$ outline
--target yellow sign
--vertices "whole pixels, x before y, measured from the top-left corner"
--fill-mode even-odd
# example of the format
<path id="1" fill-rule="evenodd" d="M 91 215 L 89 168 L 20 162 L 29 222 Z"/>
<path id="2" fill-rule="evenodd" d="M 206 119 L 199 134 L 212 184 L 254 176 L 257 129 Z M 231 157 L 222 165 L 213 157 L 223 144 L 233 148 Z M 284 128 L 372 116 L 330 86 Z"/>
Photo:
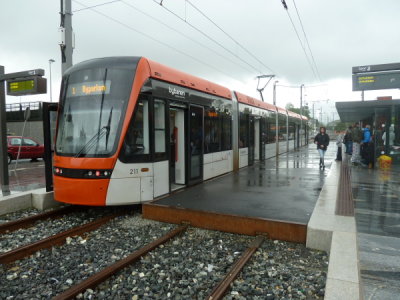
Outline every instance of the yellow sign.
<path id="1" fill-rule="evenodd" d="M 373 76 L 362 76 L 364 77 L 359 77 L 358 80 L 359 83 L 374 83 L 375 81 L 375 77 Z"/>
<path id="2" fill-rule="evenodd" d="M 28 91 L 34 89 L 34 80 L 27 80 L 23 81 L 18 81 L 10 82 L 9 87 L 9 91 L 13 92 L 17 92 Z"/>
<path id="3" fill-rule="evenodd" d="M 105 82 L 101 81 L 90 82 L 71 84 L 68 87 L 68 89 L 67 96 L 72 97 L 83 96 L 98 95 L 105 94 L 109 94 L 110 90 L 111 82 L 110 80 L 106 80 Z"/>

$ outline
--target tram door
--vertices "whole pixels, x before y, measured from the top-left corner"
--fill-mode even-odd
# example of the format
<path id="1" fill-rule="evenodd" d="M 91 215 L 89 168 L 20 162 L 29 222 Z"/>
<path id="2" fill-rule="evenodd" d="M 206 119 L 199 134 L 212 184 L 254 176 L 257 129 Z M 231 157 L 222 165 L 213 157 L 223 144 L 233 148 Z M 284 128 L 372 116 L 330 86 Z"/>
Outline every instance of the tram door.
<path id="1" fill-rule="evenodd" d="M 254 131 L 255 129 L 254 136 L 254 141 L 255 139 L 254 148 L 254 159 L 256 160 L 260 160 L 260 131 L 260 123 L 261 123 L 259 118 L 258 118 L 254 120 Z"/>
<path id="2" fill-rule="evenodd" d="M 171 191 L 176 190 L 185 186 L 186 179 L 185 152 L 185 109 L 183 108 L 170 106 L 169 114 L 170 126 L 169 125 L 170 131 L 170 159 L 169 157 L 170 165 L 170 187 Z"/>
<path id="3" fill-rule="evenodd" d="M 259 121 L 260 134 L 259 135 L 260 140 L 259 147 L 260 155 L 259 157 L 260 161 L 266 160 L 265 159 L 265 149 L 266 133 L 269 131 L 267 131 L 265 119 L 261 118 Z"/>
<path id="4" fill-rule="evenodd" d="M 203 107 L 191 105 L 189 111 L 189 138 L 190 142 L 188 146 L 189 146 L 188 156 L 189 168 L 189 184 L 194 184 L 202 181 L 203 177 L 203 151 L 204 153 L 203 144 L 203 114 L 204 116 Z"/>
<path id="5" fill-rule="evenodd" d="M 248 157 L 248 165 L 252 165 L 254 164 L 255 154 L 255 121 L 254 117 L 250 116 L 249 117 L 249 130 L 248 134 L 249 134 L 248 140 L 249 138 Z"/>

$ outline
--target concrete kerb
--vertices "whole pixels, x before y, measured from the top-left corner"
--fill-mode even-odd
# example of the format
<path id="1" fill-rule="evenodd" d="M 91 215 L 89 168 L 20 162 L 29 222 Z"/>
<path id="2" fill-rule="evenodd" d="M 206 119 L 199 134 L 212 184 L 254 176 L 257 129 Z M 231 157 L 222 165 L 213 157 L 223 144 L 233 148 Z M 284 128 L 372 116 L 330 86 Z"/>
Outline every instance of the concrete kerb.
<path id="1" fill-rule="evenodd" d="M 330 254 L 325 296 L 327 300 L 339 299 L 346 300 L 363 299 L 360 282 L 357 235 L 355 217 L 339 216 L 335 215 L 335 211 L 341 163 L 333 163 L 318 199 L 308 224 L 307 233 L 307 240 L 306 244 L 308 248 L 326 251 Z"/>
<path id="2" fill-rule="evenodd" d="M 57 207 L 61 205 L 59 202 L 54 201 L 53 196 L 53 192 L 47 192 L 44 188 L 42 189 L 33 190 L 31 191 L 14 193 L 8 196 L 0 196 L 0 215 L 14 212 L 22 209 L 35 208 L 39 210 L 45 210 L 45 209 Z"/>

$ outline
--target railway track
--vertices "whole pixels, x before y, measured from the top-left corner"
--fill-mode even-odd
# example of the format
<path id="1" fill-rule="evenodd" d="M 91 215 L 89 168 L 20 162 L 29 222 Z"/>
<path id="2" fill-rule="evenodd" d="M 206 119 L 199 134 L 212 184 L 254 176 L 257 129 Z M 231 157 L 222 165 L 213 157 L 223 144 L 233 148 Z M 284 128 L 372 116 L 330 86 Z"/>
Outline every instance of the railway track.
<path id="1" fill-rule="evenodd" d="M 76 297 L 84 299 L 99 298 L 103 299 L 120 298 L 138 299 L 145 298 L 159 299 L 176 296 L 181 299 L 198 298 L 210 300 L 221 299 L 227 295 L 230 300 L 245 279 L 260 263 L 260 259 L 269 262 L 273 249 L 277 248 L 276 253 L 281 253 L 285 245 L 274 241 L 265 242 L 265 237 L 251 237 L 199 229 L 184 225 L 180 226 L 147 220 L 143 220 L 139 214 L 124 216 L 112 222 L 105 220 L 108 225 L 93 224 L 92 230 L 99 228 L 83 238 L 73 236 L 66 244 L 46 250 L 22 260 L 15 261 L 17 254 L 11 254 L 13 264 L 8 264 L 9 257 L 4 256 L 2 262 L 7 264 L 0 265 L 0 281 L 6 282 L 0 290 L 0 298 L 19 293 L 22 298 L 40 297 L 46 299 L 72 299 Z M 58 238 L 61 245 L 67 236 L 79 234 L 70 232 Z M 59 242 L 47 242 L 46 248 L 51 247 Z M 23 248 L 20 253 L 21 257 L 29 255 Z M 242 270 L 244 266 L 252 265 L 257 261 L 256 265 Z M 246 298 L 246 290 L 243 288 L 242 294 Z M 298 260 L 298 252 L 293 256 Z M 253 288 L 248 288 L 247 291 L 253 292 Z M 262 267 L 260 272 L 267 272 Z M 282 267 L 286 273 L 287 267 Z"/>
<path id="2" fill-rule="evenodd" d="M 182 233 L 188 228 L 188 225 L 181 225 L 158 239 L 146 245 L 140 249 L 132 253 L 125 258 L 109 266 L 76 285 L 59 295 L 53 298 L 55 300 L 62 300 L 73 299 L 78 295 L 85 292 L 88 289 L 93 288 L 109 278 L 120 270 L 137 261 L 142 257 L 161 245 Z M 222 280 L 215 286 L 210 295 L 205 298 L 207 300 L 215 300 L 222 299 L 229 287 L 257 249 L 261 245 L 264 240 L 264 236 L 256 237 L 249 247 L 237 261 Z"/>
<path id="3" fill-rule="evenodd" d="M 27 245 L 22 246 L 10 251 L 0 254 L 0 263 L 4 264 L 13 262 L 20 259 L 30 255 L 37 251 L 48 248 L 65 243 L 67 237 L 81 235 L 94 230 L 105 224 L 114 218 L 123 214 L 124 213 L 119 213 L 110 215 L 74 228 L 70 229 L 35 242 Z"/>
<path id="4" fill-rule="evenodd" d="M 76 206 L 66 206 L 61 208 L 37 214 L 27 217 L 12 221 L 7 222 L 0 225 L 0 234 L 9 233 L 16 230 L 23 228 L 27 228 L 33 226 L 37 221 L 62 217 L 63 215 L 71 213 L 77 211 L 79 208 Z"/>

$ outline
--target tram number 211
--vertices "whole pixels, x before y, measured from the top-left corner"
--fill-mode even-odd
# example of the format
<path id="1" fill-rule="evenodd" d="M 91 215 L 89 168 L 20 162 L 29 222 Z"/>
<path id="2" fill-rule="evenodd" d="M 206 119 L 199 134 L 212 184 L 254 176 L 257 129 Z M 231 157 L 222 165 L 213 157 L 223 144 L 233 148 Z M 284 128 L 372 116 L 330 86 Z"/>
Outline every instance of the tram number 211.
<path id="1" fill-rule="evenodd" d="M 139 174 L 139 169 L 130 169 L 129 173 L 130 171 L 130 175 L 135 175 Z"/>

